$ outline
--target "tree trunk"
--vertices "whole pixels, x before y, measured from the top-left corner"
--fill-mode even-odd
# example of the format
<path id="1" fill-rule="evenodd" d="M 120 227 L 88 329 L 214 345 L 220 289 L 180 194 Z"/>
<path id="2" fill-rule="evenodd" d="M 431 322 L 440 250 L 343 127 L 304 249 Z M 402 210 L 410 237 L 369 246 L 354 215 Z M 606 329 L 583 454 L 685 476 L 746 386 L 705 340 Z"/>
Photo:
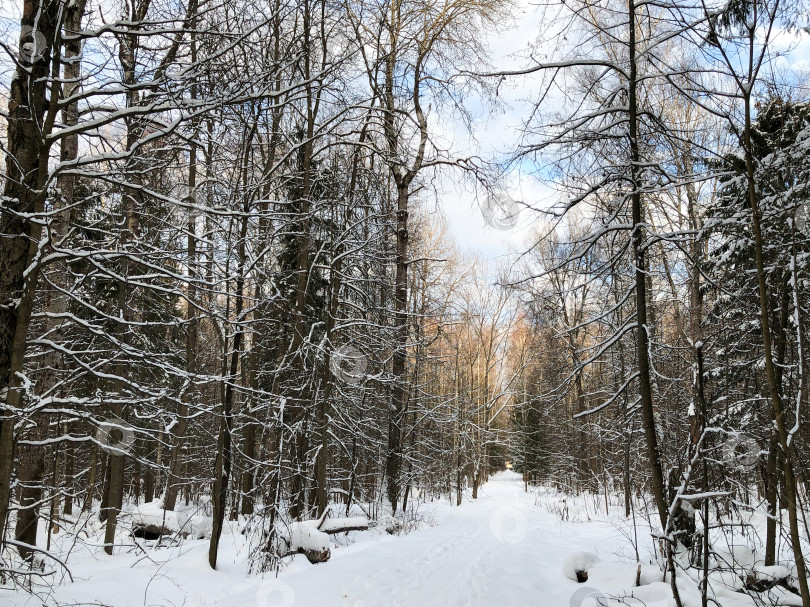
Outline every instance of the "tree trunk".
<path id="1" fill-rule="evenodd" d="M 396 265 L 394 301 L 394 348 L 392 366 L 394 381 L 392 392 L 392 403 L 389 424 L 388 451 L 386 464 L 387 492 L 393 513 L 396 513 L 400 487 L 402 452 L 401 437 L 402 431 L 401 426 L 405 404 L 405 369 L 406 365 L 407 329 L 408 233 L 408 211 L 409 187 L 407 183 L 397 183 L 397 230 Z"/>
<path id="2" fill-rule="evenodd" d="M 32 262 L 38 249 L 42 230 L 40 222 L 26 219 L 26 214 L 42 214 L 45 202 L 50 142 L 46 141 L 56 118 L 56 104 L 48 101 L 58 99 L 56 84 L 48 95 L 52 53 L 55 66 L 60 53 L 58 16 L 61 2 L 40 0 L 24 2 L 21 20 L 22 32 L 20 48 L 28 45 L 30 53 L 21 53 L 20 62 L 10 83 L 6 152 L 6 177 L 4 187 L 4 209 L 0 216 L 0 333 L 0 394 L 5 393 L 5 406 L 0 402 L 0 525 L 0 543 L 4 542 L 11 492 L 10 487 L 14 457 L 14 429 L 16 412 L 21 406 L 22 369 L 38 271 L 25 272 Z"/>
<path id="3" fill-rule="evenodd" d="M 313 91 L 311 82 L 305 85 L 306 111 L 306 129 L 304 133 L 305 138 L 300 153 L 300 166 L 302 181 L 298 199 L 300 206 L 297 210 L 299 218 L 299 231 L 297 236 L 298 252 L 296 263 L 296 293 L 294 331 L 291 350 L 300 362 L 298 366 L 301 370 L 307 369 L 302 347 L 304 340 L 308 287 L 310 274 L 311 224 L 311 209 L 310 202 L 312 183 L 312 162 L 314 129 L 319 106 L 319 97 L 317 92 Z M 306 458 L 309 442 L 307 435 L 299 433 L 295 440 L 296 448 L 290 452 L 296 454 L 297 460 L 294 465 L 290 514 L 294 519 L 300 519 L 306 509 L 305 480 Z M 310 32 L 312 24 L 309 0 L 305 0 L 302 4 L 303 8 L 303 35 L 304 39 L 303 70 L 303 77 L 308 80 L 312 71 L 311 62 L 311 37 Z M 300 388 L 297 392 L 296 398 L 298 411 L 295 422 L 300 423 L 311 415 L 311 400 L 309 387 L 303 380 L 299 380 Z"/>
<path id="4" fill-rule="evenodd" d="M 749 204 L 751 209 L 761 322 L 761 329 L 765 359 L 765 366 L 773 414 L 784 462 L 785 495 L 787 502 L 790 535 L 802 600 L 803 607 L 810 607 L 810 590 L 807 579 L 797 515 L 797 495 L 793 464 L 791 437 L 788 432 L 784 417 L 784 412 L 773 355 L 768 300 L 768 292 L 763 248 L 764 248 L 761 224 L 761 214 L 756 189 L 752 141 L 751 106 L 751 92 L 750 87 L 745 94 L 745 126 L 744 137 L 745 157 Z M 754 53 L 754 29 L 750 28 L 750 52 Z"/>
<path id="5" fill-rule="evenodd" d="M 651 476 L 653 497 L 658 510 L 662 530 L 666 532 L 668 511 L 665 496 L 665 485 L 660 457 L 653 402 L 649 354 L 650 345 L 648 332 L 646 275 L 647 269 L 643 223 L 643 212 L 640 169 L 641 161 L 638 139 L 637 67 L 636 62 L 636 10 L 634 0 L 628 1 L 629 26 L 629 122 L 630 149 L 631 153 L 633 248 L 635 269 L 636 330 L 639 379 L 642 419 L 645 435 L 649 467 Z"/>
<path id="6" fill-rule="evenodd" d="M 177 422 L 173 429 L 174 442 L 171 453 L 164 505 L 164 509 L 171 511 L 175 509 L 179 486 L 180 473 L 183 465 L 182 454 L 187 432 L 189 404 L 194 402 L 196 390 L 195 382 L 197 347 L 197 314 L 195 298 L 196 262 L 196 213 L 194 209 L 196 202 L 197 146 L 195 142 L 197 130 L 190 146 L 190 156 L 188 176 L 188 205 L 187 238 L 188 272 L 189 276 L 186 315 L 187 320 L 186 337 L 186 383 L 182 398 L 182 402 L 178 409 Z M 196 62 L 196 48 L 192 42 L 192 63 Z M 192 87 L 192 98 L 195 98 L 196 87 Z"/>
<path id="7" fill-rule="evenodd" d="M 69 442 L 65 445 L 64 460 L 64 473 L 63 475 L 65 487 L 63 514 L 67 516 L 72 516 L 73 512 L 73 508 L 74 494 L 73 490 L 74 478 L 74 469 L 75 447 Z"/>
<path id="8" fill-rule="evenodd" d="M 212 496 L 213 508 L 213 526 L 209 546 L 208 560 L 211 568 L 216 569 L 219 544 L 227 506 L 227 495 L 232 463 L 232 422 L 235 386 L 244 335 L 243 320 L 246 255 L 246 240 L 250 211 L 250 198 L 245 196 L 237 252 L 237 275 L 235 289 L 235 301 L 234 318 L 236 322 L 234 335 L 231 346 L 231 353 L 225 387 L 219 433 L 216 463 L 216 475 Z"/>
<path id="9" fill-rule="evenodd" d="M 36 543 L 40 505 L 42 500 L 45 466 L 44 456 L 45 450 L 42 446 L 25 446 L 20 449 L 18 480 L 20 488 L 20 502 L 15 530 L 15 540 L 34 546 Z M 49 417 L 44 415 L 40 417 L 37 427 L 29 434 L 29 439 L 33 441 L 45 441 L 48 437 L 48 428 L 47 421 Z M 20 545 L 18 549 L 22 559 L 31 560 L 34 554 L 33 550 Z"/>
<path id="10" fill-rule="evenodd" d="M 91 510 L 94 497 L 98 459 L 98 451 L 95 445 L 90 444 L 90 466 L 88 476 L 88 481 L 82 508 L 82 512 L 86 512 Z"/>

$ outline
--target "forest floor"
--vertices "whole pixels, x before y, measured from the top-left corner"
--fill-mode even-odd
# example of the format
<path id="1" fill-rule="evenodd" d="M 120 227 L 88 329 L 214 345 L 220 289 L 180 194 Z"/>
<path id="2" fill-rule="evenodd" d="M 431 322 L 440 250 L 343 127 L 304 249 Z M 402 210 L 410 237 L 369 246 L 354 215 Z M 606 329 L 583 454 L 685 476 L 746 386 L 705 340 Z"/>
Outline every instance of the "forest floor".
<path id="1" fill-rule="evenodd" d="M 123 607 L 169 606 L 189 607 L 590 607 L 611 596 L 610 605 L 672 606 L 670 584 L 662 582 L 657 564 L 650 564 L 654 554 L 648 526 L 637 519 L 642 587 L 634 587 L 638 563 L 631 540 L 636 534 L 622 511 L 612 506 L 609 517 L 596 495 L 590 501 L 570 500 L 553 493 L 526 493 L 519 475 L 508 471 L 497 474 L 481 489 L 479 499 L 454 507 L 445 501 L 422 504 L 421 512 L 433 525 L 396 537 L 379 530 L 332 537 L 341 545 L 333 546 L 331 560 L 313 566 L 300 554 L 277 577 L 248 575 L 248 544 L 234 524 L 223 536 L 217 571 L 207 567 L 207 540 L 190 540 L 174 548 L 124 547 L 111 557 L 90 542 L 75 542 L 63 533 L 53 544 L 62 554 L 72 546 L 69 562 L 75 582 L 63 581 L 54 589 L 40 587 L 34 595 L 0 589 L 0 606 L 12 607 L 48 604 Z M 589 581 L 580 585 L 566 576 L 575 563 L 594 559 L 596 553 L 602 561 L 590 567 Z M 755 605 L 752 598 L 723 589 L 717 596 L 718 604 L 728 607 Z M 695 583 L 685 578 L 680 585 L 685 607 L 700 605 Z"/>

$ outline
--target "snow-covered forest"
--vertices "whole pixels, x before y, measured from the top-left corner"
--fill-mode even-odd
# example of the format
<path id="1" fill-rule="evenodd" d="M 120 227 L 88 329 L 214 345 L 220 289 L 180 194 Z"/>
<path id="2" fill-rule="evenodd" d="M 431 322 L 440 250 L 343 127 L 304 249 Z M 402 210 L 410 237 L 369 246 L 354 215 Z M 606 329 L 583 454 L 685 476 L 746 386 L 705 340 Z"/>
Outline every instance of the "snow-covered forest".
<path id="1" fill-rule="evenodd" d="M 803 0 L 0 0 L 0 605 L 330 607 L 565 606 L 729 607 L 810 604 L 810 383 L 810 4 Z"/>

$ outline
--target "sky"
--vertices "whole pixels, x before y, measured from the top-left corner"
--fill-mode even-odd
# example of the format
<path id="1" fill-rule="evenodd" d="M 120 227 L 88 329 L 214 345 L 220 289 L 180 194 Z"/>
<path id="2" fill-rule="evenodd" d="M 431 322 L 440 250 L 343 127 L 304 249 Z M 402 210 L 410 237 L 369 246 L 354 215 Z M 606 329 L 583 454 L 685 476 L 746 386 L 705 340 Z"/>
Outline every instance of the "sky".
<path id="1" fill-rule="evenodd" d="M 486 206 L 486 199 L 478 199 L 471 184 L 452 175 L 445 175 L 440 186 L 439 208 L 446 218 L 450 231 L 461 251 L 479 255 L 483 260 L 494 261 L 508 256 L 510 252 L 522 249 L 537 219 L 519 205 L 520 200 L 534 205 L 549 194 L 549 189 L 537 180 L 524 176 L 511 175 L 508 184 L 508 196 L 519 204 L 508 207 L 517 211 L 516 221 L 500 221 L 500 229 L 489 224 L 480 206 Z M 479 99 L 472 102 L 479 110 L 474 117 L 470 134 L 461 122 L 450 117 L 438 117 L 441 134 L 451 140 L 454 150 L 477 153 L 487 160 L 506 161 L 519 138 L 521 120 L 528 108 L 526 97 L 531 93 L 521 85 L 506 81 L 499 87 L 497 108 L 492 112 Z M 485 44 L 490 48 L 492 65 L 499 70 L 514 69 L 526 66 L 526 61 L 519 56 L 536 37 L 540 26 L 540 13 L 523 0 L 516 13 L 514 26 L 506 31 L 486 33 Z"/>
<path id="2" fill-rule="evenodd" d="M 451 174 L 442 177 L 437 203 L 438 211 L 443 214 L 459 249 L 463 252 L 475 254 L 488 262 L 511 258 L 510 253 L 526 250 L 532 232 L 542 224 L 537 213 L 525 208 L 519 211 L 517 224 L 512 229 L 495 229 L 488 224 L 470 185 Z M 521 119 L 529 112 L 528 99 L 532 96 L 531 79 L 524 79 L 518 85 L 507 80 L 499 89 L 500 106 L 494 111 L 480 110 L 473 123 L 473 130 L 470 134 L 462 123 L 452 116 L 435 116 L 437 126 L 442 138 L 451 141 L 452 148 L 460 155 L 473 151 L 488 159 L 506 160 L 519 139 Z M 528 62 L 519 55 L 537 38 L 538 32 L 544 31 L 540 10 L 525 0 L 521 0 L 516 16 L 514 27 L 504 32 L 485 32 L 485 42 L 491 50 L 492 63 L 496 70 L 508 70 L 527 66 Z M 775 62 L 777 66 L 806 72 L 810 81 L 810 34 L 797 35 L 782 31 L 775 36 L 775 47 L 786 54 Z M 548 208 L 554 201 L 554 191 L 551 185 L 524 173 L 520 176 L 512 174 L 509 179 L 509 193 L 512 199 L 525 202 L 535 208 Z M 483 107 L 479 99 L 465 100 L 470 106 Z"/>

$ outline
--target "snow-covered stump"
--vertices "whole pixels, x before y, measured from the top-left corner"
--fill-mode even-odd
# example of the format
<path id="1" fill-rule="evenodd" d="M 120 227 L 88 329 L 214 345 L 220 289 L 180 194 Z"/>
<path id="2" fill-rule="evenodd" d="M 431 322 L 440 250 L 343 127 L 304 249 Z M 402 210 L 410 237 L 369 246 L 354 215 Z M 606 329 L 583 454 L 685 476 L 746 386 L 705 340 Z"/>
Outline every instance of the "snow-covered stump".
<path id="1" fill-rule="evenodd" d="M 588 572 L 591 567 L 600 562 L 600 558 L 595 554 L 588 552 L 575 552 L 568 555 L 565 559 L 563 565 L 563 572 L 566 577 L 579 583 L 585 583 L 588 579 Z"/>

